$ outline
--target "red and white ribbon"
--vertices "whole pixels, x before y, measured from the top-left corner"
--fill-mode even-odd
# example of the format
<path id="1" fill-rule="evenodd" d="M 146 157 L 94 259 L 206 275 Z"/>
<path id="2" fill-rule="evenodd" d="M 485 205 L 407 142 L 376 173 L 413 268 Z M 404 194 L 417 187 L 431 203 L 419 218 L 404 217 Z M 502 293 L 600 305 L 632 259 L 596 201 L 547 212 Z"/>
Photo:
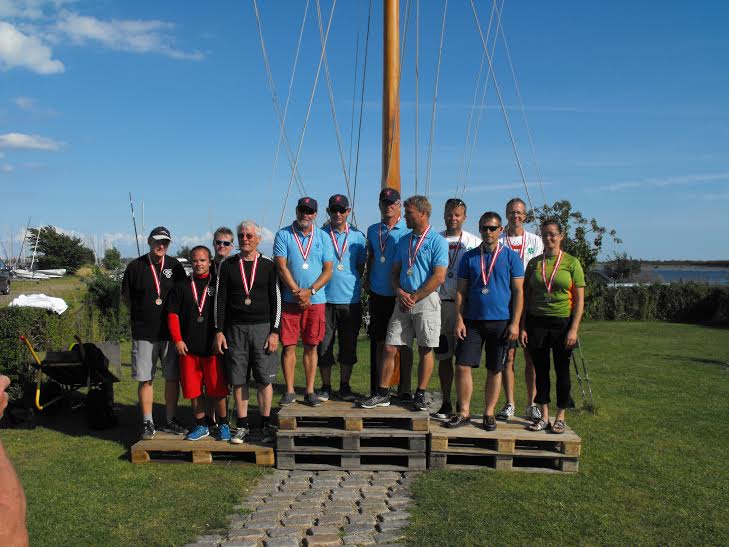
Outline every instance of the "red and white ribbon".
<path id="1" fill-rule="evenodd" d="M 449 248 L 449 258 L 448 271 L 450 271 L 455 264 L 458 254 L 460 253 L 463 234 L 463 232 L 460 233 L 459 239 L 457 243 L 455 251 L 451 257 Z"/>
<path id="2" fill-rule="evenodd" d="M 244 269 L 244 261 L 242 257 L 240 257 L 239 262 L 239 266 L 243 287 L 247 298 L 250 298 L 250 293 L 252 290 L 255 281 L 257 270 L 259 255 L 257 252 L 253 261 L 250 282 L 247 280 Z"/>
<path id="3" fill-rule="evenodd" d="M 345 237 L 344 242 L 342 246 L 341 253 L 339 247 L 337 239 L 334 233 L 334 228 L 330 226 L 330 236 L 332 240 L 339 263 L 341 263 L 344 255 L 346 251 L 348 244 L 348 238 L 350 229 L 348 223 L 345 222 Z"/>
<path id="4" fill-rule="evenodd" d="M 303 245 L 298 235 L 295 223 L 292 223 L 292 229 L 295 239 L 297 245 L 300 251 L 302 257 L 305 262 L 308 258 L 312 245 L 314 237 L 314 232 L 313 227 L 309 236 L 309 240 L 307 244 L 306 249 L 304 249 Z M 302 230 L 302 235 L 304 235 L 303 232 Z"/>
<path id="5" fill-rule="evenodd" d="M 383 242 L 382 235 L 382 221 L 379 225 L 379 234 L 378 232 L 379 243 L 381 251 L 381 255 L 384 257 L 387 240 L 391 231 L 401 220 L 401 216 L 399 216 L 397 220 L 393 226 L 387 229 L 384 240 Z"/>
<path id="6" fill-rule="evenodd" d="M 522 238 L 522 243 L 520 248 L 518 251 L 519 256 L 522 261 L 524 256 L 526 245 L 526 236 L 524 232 L 521 236 L 514 236 Z M 505 235 L 505 239 L 508 246 L 511 250 L 516 251 L 516 249 L 512 245 L 510 241 L 510 237 L 507 232 Z"/>
<path id="7" fill-rule="evenodd" d="M 557 272 L 563 256 L 563 252 L 564 251 L 560 250 L 556 260 L 554 268 L 549 280 L 547 283 L 546 270 L 546 261 L 547 257 L 545 255 L 542 261 L 542 266 L 541 270 L 542 274 L 542 278 L 545 284 L 546 288 L 548 294 L 551 294 L 553 282 Z"/>
<path id="8" fill-rule="evenodd" d="M 201 301 L 198 295 L 194 277 L 191 280 L 191 287 L 197 309 L 198 309 L 198 316 L 201 318 L 205 304 L 208 294 L 208 289 L 210 282 L 210 276 L 208 276 L 208 282 L 204 289 Z"/>
<path id="9" fill-rule="evenodd" d="M 480 247 L 480 253 L 481 275 L 484 287 L 488 287 L 489 281 L 498 258 L 504 247 L 499 243 L 497 243 L 497 247 L 493 254 L 487 272 L 486 269 L 484 256 L 483 243 Z"/>
<path id="10" fill-rule="evenodd" d="M 160 278 L 157 274 L 156 270 L 150 258 L 149 263 L 158 297 L 161 298 L 161 289 Z M 161 259 L 160 276 L 164 268 L 164 262 L 165 258 L 163 255 Z"/>
<path id="11" fill-rule="evenodd" d="M 409 271 L 412 271 L 416 258 L 432 226 L 430 224 L 427 229 L 423 232 L 416 246 L 414 254 L 412 250 L 412 245 L 413 239 L 415 235 L 414 232 L 411 232 L 409 244 L 408 249 L 408 267 Z"/>

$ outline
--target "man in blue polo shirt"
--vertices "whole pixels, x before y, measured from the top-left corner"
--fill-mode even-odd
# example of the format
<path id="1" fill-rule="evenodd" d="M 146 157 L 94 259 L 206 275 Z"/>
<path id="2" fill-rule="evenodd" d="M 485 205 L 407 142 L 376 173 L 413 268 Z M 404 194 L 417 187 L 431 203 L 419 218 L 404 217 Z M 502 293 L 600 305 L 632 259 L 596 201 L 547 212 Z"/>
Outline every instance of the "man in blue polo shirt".
<path id="1" fill-rule="evenodd" d="M 317 347 L 322 341 L 325 331 L 325 295 L 322 290 L 331 277 L 334 258 L 331 245 L 326 242 L 327 235 L 314 225 L 318 207 L 315 199 L 303 196 L 298 202 L 296 210 L 296 219 L 291 225 L 278 231 L 274 243 L 274 255 L 281 282 L 283 303 L 280 340 L 283 347 L 282 366 L 287 390 L 278 404 L 285 406 L 295 402 L 294 375 L 296 360 L 295 350 L 300 334 L 304 346 L 303 359 L 306 380 L 305 403 L 311 406 L 319 406 L 321 402 L 313 391 L 317 365 Z"/>
<path id="2" fill-rule="evenodd" d="M 479 229 L 483 242 L 480 246 L 467 252 L 460 263 L 458 275 L 458 291 L 456 297 L 456 336 L 460 342 L 456 349 L 456 388 L 459 404 L 459 412 L 453 415 L 447 425 L 454 428 L 470 423 L 470 404 L 473 388 L 471 369 L 480 366 L 481 352 L 485 345 L 487 376 L 485 395 L 484 427 L 488 432 L 497 429 L 493 410 L 498 400 L 501 383 L 501 374 L 505 367 L 509 348 L 514 346 L 518 337 L 520 319 L 523 306 L 523 285 L 524 269 L 519 254 L 500 243 L 499 238 L 503 230 L 500 215 L 494 212 L 485 212 L 479 220 Z"/>
<path id="3" fill-rule="evenodd" d="M 379 372 L 377 368 L 382 362 L 382 356 L 388 325 L 396 303 L 391 276 L 398 243 L 401 238 L 408 233 L 405 221 L 401 217 L 401 199 L 398 191 L 391 188 L 385 188 L 380 192 L 378 205 L 381 213 L 381 221 L 370 226 L 367 231 L 367 277 L 365 282 L 369 295 L 369 310 L 370 322 L 368 331 L 374 346 L 373 357 L 375 365 L 371 370 L 371 392 L 374 393 L 379 383 Z M 400 379 L 398 391 L 402 400 L 411 401 L 410 388 L 410 379 L 412 367 L 412 348 L 403 346 L 400 350 Z"/>
<path id="4" fill-rule="evenodd" d="M 411 347 L 416 338 L 419 352 L 418 385 L 413 401 L 413 410 L 427 410 L 425 391 L 431 375 L 434 363 L 433 349 L 439 346 L 441 314 L 440 299 L 437 292 L 441 284 L 445 281 L 448 264 L 448 244 L 443 237 L 431 228 L 430 219 L 432 208 L 426 197 L 417 195 L 409 198 L 404 202 L 407 227 L 413 230 L 399 241 L 392 272 L 392 285 L 397 298 L 397 304 L 389 322 L 383 355 L 379 386 L 374 394 L 360 404 L 364 408 L 372 408 L 380 406 L 389 406 L 388 386 L 395 366 L 395 356 L 399 346 Z"/>
<path id="5" fill-rule="evenodd" d="M 326 330 L 323 341 L 319 346 L 319 367 L 322 379 L 322 387 L 317 393 L 318 399 L 326 401 L 332 396 L 331 379 L 331 368 L 335 362 L 334 351 L 335 339 L 338 339 L 338 361 L 340 365 L 340 385 L 339 398 L 345 401 L 355 401 L 355 396 L 349 384 L 353 366 L 357 361 L 357 339 L 362 320 L 361 289 L 361 282 L 366 260 L 366 240 L 364 234 L 348 223 L 348 217 L 351 211 L 348 198 L 340 193 L 329 197 L 329 204 L 327 211 L 330 221 L 323 229 L 327 236 L 327 241 L 334 255 L 333 275 L 325 288 L 326 300 L 325 314 Z"/>

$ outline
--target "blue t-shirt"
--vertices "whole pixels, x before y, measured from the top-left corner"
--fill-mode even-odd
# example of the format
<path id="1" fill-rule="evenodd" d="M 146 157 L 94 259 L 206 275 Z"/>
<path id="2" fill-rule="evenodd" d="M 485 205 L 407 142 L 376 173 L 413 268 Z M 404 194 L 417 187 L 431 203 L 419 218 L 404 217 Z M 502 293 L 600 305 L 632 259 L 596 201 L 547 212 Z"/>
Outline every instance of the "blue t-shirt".
<path id="1" fill-rule="evenodd" d="M 399 279 L 401 288 L 407 292 L 412 293 L 419 289 L 433 273 L 435 267 L 440 266 L 448 268 L 448 244 L 445 238 L 431 228 L 428 232 L 422 245 L 416 256 L 415 251 L 422 236 L 415 236 L 412 232 L 401 238 L 398 244 L 397 254 L 394 263 L 401 263 L 401 270 Z M 411 245 L 410 257 L 415 255 L 412 275 L 407 275 L 409 264 L 408 258 L 409 254 L 408 249 Z"/>
<path id="2" fill-rule="evenodd" d="M 367 231 L 367 241 L 373 258 L 368 272 L 370 289 L 375 293 L 382 296 L 394 296 L 391 277 L 393 262 L 397 253 L 397 246 L 400 239 L 409 232 L 403 219 L 396 223 L 388 234 L 386 225 L 381 222 L 371 225 Z M 385 263 L 381 262 L 382 253 L 380 239 L 380 226 L 382 235 L 382 241 L 385 247 Z"/>
<path id="3" fill-rule="evenodd" d="M 461 260 L 458 273 L 459 280 L 463 279 L 468 281 L 467 301 L 465 307 L 464 318 L 471 320 L 510 320 L 511 278 L 524 278 L 524 267 L 518 254 L 507 247 L 503 247 L 492 272 L 488 285 L 489 292 L 485 295 L 481 292 L 484 286 L 481 274 L 481 255 L 480 246 L 467 252 Z M 484 267 L 487 275 L 494 252 L 484 252 Z"/>
<path id="4" fill-rule="evenodd" d="M 333 271 L 332 277 L 325 288 L 326 299 L 327 303 L 342 304 L 357 303 L 361 302 L 361 272 L 366 262 L 366 240 L 364 234 L 351 226 L 348 237 L 345 232 L 333 231 L 341 254 L 346 237 L 347 245 L 346 250 L 342 256 L 343 271 L 338 269 L 339 261 L 338 254 L 331 237 L 332 227 L 328 225 L 322 229 L 334 258 Z"/>
<path id="5" fill-rule="evenodd" d="M 304 260 L 295 240 L 292 225 L 279 230 L 275 237 L 273 251 L 274 257 L 286 257 L 288 268 L 297 284 L 301 288 L 309 288 L 322 273 L 324 262 L 333 262 L 334 258 L 331 242 L 327 244 L 328 235 L 318 228 L 314 227 L 308 236 L 303 236 L 302 232 L 297 229 L 299 240 L 305 252 L 310 237 L 314 238 L 306 262 L 309 266 L 307 270 L 303 268 Z M 282 294 L 284 302 L 293 303 L 297 301 L 288 287 L 281 283 Z M 324 289 L 311 296 L 311 304 L 317 304 L 326 303 L 326 297 Z"/>

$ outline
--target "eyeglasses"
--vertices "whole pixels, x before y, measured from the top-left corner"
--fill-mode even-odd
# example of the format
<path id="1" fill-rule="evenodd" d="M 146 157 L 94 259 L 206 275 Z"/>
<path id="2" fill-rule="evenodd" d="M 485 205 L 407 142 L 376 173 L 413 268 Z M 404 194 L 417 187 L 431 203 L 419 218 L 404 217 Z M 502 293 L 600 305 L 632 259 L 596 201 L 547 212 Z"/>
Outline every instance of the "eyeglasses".
<path id="1" fill-rule="evenodd" d="M 232 245 L 233 245 L 232 241 L 215 240 L 215 242 L 214 242 L 216 246 L 221 246 L 228 247 Z"/>
<path id="2" fill-rule="evenodd" d="M 254 239 L 255 235 L 256 234 L 248 233 L 239 233 L 237 234 L 239 239 Z"/>
<path id="3" fill-rule="evenodd" d="M 312 209 L 304 207 L 301 207 L 297 210 L 301 213 L 307 215 L 313 215 L 317 212 Z"/>
<path id="4" fill-rule="evenodd" d="M 347 210 L 346 208 L 336 207 L 330 207 L 329 209 L 331 213 L 335 213 L 344 214 L 348 211 Z"/>
<path id="5" fill-rule="evenodd" d="M 500 226 L 495 226 L 483 225 L 479 228 L 481 232 L 494 232 L 500 229 L 502 227 Z"/>

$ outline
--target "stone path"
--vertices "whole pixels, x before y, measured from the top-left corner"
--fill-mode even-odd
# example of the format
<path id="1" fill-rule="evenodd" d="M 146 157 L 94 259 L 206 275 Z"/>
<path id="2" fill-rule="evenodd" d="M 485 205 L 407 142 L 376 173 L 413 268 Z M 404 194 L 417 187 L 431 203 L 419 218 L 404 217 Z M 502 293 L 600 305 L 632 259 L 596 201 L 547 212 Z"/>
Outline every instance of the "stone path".
<path id="1" fill-rule="evenodd" d="M 408 510 L 412 502 L 408 489 L 417 475 L 412 472 L 357 471 L 289 471 L 275 470 L 272 475 L 263 478 L 244 502 L 234 508 L 238 511 L 251 511 L 247 514 L 238 513 L 229 517 L 230 527 L 228 534 L 198 537 L 196 543 L 186 546 L 265 547 L 284 547 L 346 545 L 393 545 L 402 539 L 404 529 L 410 523 Z"/>

